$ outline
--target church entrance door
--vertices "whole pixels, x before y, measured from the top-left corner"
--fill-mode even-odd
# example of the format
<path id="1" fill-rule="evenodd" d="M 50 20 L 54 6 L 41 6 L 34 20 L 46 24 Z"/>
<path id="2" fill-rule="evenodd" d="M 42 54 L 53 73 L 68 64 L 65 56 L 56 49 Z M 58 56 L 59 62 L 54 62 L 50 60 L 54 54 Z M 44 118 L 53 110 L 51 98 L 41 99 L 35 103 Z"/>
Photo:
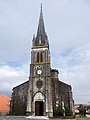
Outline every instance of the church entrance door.
<path id="1" fill-rule="evenodd" d="M 43 116 L 43 105 L 44 107 L 43 101 L 35 101 L 35 116 Z"/>

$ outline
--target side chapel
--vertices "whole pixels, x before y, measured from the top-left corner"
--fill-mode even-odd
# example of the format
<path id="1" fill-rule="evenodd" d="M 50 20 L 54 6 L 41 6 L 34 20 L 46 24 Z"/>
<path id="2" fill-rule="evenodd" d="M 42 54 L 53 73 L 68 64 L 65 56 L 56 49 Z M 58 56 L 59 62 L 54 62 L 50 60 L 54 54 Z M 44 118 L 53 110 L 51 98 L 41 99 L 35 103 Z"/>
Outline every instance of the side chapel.
<path id="1" fill-rule="evenodd" d="M 57 107 L 61 105 L 64 109 L 66 107 L 72 111 L 73 109 L 73 104 L 72 89 L 71 85 L 69 85 L 60 81 L 58 77 L 59 72 L 55 69 L 52 69 L 51 66 L 50 54 L 49 43 L 47 35 L 46 35 L 44 23 L 42 9 L 42 5 L 41 8 L 40 14 L 38 27 L 37 31 L 37 35 L 33 37 L 32 43 L 31 54 L 30 74 L 29 80 L 13 88 L 12 98 L 11 103 L 11 113 L 15 115 L 26 115 L 26 114 L 38 116 L 45 116 L 52 117 L 55 115 Z"/>

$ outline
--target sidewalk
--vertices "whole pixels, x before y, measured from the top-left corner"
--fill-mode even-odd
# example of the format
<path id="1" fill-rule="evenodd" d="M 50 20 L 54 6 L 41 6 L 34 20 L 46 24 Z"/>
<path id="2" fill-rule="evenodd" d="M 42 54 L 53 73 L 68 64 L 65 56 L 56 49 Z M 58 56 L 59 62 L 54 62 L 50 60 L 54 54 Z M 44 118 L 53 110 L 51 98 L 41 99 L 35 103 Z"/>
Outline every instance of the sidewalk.
<path id="1" fill-rule="evenodd" d="M 77 118 L 73 119 L 74 118 L 69 119 L 61 118 L 52 118 L 48 120 L 79 120 Z"/>
<path id="2" fill-rule="evenodd" d="M 54 119 L 49 119 L 52 120 L 78 120 L 76 118 L 74 119 L 62 119 L 56 118 Z"/>

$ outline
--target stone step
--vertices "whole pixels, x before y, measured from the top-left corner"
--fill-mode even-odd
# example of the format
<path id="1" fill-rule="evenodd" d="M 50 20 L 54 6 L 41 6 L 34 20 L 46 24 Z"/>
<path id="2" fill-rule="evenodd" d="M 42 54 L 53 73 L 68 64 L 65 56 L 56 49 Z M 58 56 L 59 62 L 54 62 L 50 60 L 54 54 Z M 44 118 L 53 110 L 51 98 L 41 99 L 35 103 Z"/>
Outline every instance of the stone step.
<path id="1" fill-rule="evenodd" d="M 45 116 L 29 116 L 25 118 L 28 118 L 26 119 L 35 120 L 49 120 L 49 118 Z"/>

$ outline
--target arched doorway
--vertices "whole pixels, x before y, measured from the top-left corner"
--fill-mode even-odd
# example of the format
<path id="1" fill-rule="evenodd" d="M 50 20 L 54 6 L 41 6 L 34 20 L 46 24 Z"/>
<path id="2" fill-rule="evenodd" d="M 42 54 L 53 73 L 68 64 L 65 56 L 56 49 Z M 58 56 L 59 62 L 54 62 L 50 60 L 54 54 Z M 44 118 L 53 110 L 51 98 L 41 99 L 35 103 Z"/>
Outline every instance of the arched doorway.
<path id="1" fill-rule="evenodd" d="M 35 116 L 43 116 L 44 114 L 44 106 L 45 108 L 44 104 L 45 100 L 44 99 L 44 95 L 40 92 L 39 92 L 34 96 L 34 100 L 35 110 Z"/>

